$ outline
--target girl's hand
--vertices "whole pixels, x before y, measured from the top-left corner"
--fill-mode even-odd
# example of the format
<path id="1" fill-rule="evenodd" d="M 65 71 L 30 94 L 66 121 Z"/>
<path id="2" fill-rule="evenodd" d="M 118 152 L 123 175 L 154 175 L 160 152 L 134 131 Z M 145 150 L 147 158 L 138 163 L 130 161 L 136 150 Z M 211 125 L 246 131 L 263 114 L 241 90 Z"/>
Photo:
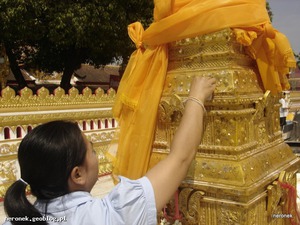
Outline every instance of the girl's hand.
<path id="1" fill-rule="evenodd" d="M 195 97 L 204 103 L 205 101 L 206 100 L 211 99 L 214 89 L 215 91 L 216 84 L 216 80 L 215 78 L 207 77 L 195 77 L 192 82 L 191 85 L 189 96 Z"/>

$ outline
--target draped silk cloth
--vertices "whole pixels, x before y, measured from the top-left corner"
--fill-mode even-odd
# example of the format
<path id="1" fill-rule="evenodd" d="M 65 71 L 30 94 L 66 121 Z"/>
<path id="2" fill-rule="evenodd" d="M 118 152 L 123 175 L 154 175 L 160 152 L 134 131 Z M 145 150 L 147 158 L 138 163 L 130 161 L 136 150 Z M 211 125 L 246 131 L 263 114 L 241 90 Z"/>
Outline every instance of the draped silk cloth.
<path id="1" fill-rule="evenodd" d="M 275 94 L 283 89 L 289 88 L 286 76 L 289 71 L 289 67 L 295 67 L 295 60 L 287 38 L 272 27 L 266 8 L 266 0 L 224 0 L 220 1 L 204 0 L 155 0 L 154 21 L 145 32 L 139 21 L 128 26 L 129 35 L 136 45 L 137 49 L 132 55 L 125 71 L 118 90 L 113 112 L 114 116 L 119 120 L 120 132 L 117 156 L 114 166 L 114 173 L 135 179 L 144 175 L 148 168 L 155 131 L 158 107 L 168 66 L 168 43 L 186 38 L 214 32 L 228 27 L 233 28 L 238 42 L 246 46 L 249 53 L 257 62 L 263 83 L 265 89 Z"/>

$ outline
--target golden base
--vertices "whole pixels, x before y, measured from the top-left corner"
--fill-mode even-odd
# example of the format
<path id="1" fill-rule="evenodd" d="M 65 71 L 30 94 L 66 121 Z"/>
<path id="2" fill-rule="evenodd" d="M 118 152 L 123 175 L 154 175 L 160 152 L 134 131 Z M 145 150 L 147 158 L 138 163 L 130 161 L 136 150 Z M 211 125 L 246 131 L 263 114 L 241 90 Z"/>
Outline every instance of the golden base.
<path id="1" fill-rule="evenodd" d="M 242 46 L 236 42 L 233 33 L 229 28 L 215 33 L 185 40 L 170 44 L 169 55 L 169 66 L 162 98 L 159 107 L 157 129 L 150 164 L 150 168 L 164 158 L 168 153 L 173 135 L 178 125 L 183 112 L 183 101 L 188 96 L 190 82 L 194 76 L 211 76 L 217 78 L 217 86 L 213 99 L 204 103 L 208 113 L 204 119 L 205 127 L 202 142 L 198 149 L 198 152 L 179 191 L 179 208 L 183 216 L 182 224 L 215 225 L 282 225 L 290 224 L 290 218 L 277 218 L 281 216 L 296 218 L 295 211 L 289 211 L 287 207 L 291 200 L 280 184 L 284 183 L 296 187 L 296 174 L 300 166 L 300 159 L 295 156 L 289 146 L 283 141 L 279 123 L 279 109 L 278 96 L 271 96 L 269 91 L 263 92 L 259 73 L 254 62 L 245 52 Z"/>

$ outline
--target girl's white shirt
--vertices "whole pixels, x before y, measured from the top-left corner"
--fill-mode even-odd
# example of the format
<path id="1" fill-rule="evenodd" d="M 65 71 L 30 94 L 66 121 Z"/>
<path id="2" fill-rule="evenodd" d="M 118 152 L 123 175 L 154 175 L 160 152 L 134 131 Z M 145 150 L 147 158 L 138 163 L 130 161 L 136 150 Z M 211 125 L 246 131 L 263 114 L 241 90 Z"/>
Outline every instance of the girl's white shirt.
<path id="1" fill-rule="evenodd" d="M 157 225 L 157 213 L 153 188 L 147 176 L 137 180 L 130 180 L 124 177 L 120 177 L 120 183 L 116 185 L 110 193 L 102 199 L 93 197 L 87 192 L 78 191 L 53 199 L 49 202 L 37 200 L 34 205 L 41 213 L 44 217 L 42 219 L 46 220 L 51 225 L 80 225 L 85 224 L 92 225 L 96 224 L 101 225 Z M 7 220 L 6 225 L 11 224 Z M 41 218 L 36 218 L 36 220 L 41 219 Z"/>

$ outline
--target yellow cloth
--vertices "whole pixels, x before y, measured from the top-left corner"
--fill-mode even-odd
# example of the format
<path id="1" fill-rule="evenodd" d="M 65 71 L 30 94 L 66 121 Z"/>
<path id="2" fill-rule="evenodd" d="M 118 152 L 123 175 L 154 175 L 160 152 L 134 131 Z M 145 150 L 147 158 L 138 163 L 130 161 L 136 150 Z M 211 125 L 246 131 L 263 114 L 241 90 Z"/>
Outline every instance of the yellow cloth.
<path id="1" fill-rule="evenodd" d="M 233 28 L 237 36 L 237 40 L 248 48 L 249 53 L 257 62 L 265 88 L 275 93 L 288 86 L 285 76 L 288 71 L 288 67 L 294 67 L 295 61 L 287 39 L 277 31 L 272 28 L 266 8 L 266 0 L 224 0 L 220 1 L 204 0 L 155 0 L 154 21 L 146 31 L 139 22 L 129 25 L 128 30 L 131 39 L 135 42 L 137 49 L 131 57 L 120 84 L 113 112 L 115 117 L 119 119 L 120 129 L 119 143 L 116 161 L 114 165 L 114 173 L 134 179 L 141 177 L 147 171 L 154 137 L 157 115 L 157 110 L 161 95 L 167 70 L 168 60 L 168 52 L 167 43 L 187 38 L 214 32 L 228 27 Z"/>

